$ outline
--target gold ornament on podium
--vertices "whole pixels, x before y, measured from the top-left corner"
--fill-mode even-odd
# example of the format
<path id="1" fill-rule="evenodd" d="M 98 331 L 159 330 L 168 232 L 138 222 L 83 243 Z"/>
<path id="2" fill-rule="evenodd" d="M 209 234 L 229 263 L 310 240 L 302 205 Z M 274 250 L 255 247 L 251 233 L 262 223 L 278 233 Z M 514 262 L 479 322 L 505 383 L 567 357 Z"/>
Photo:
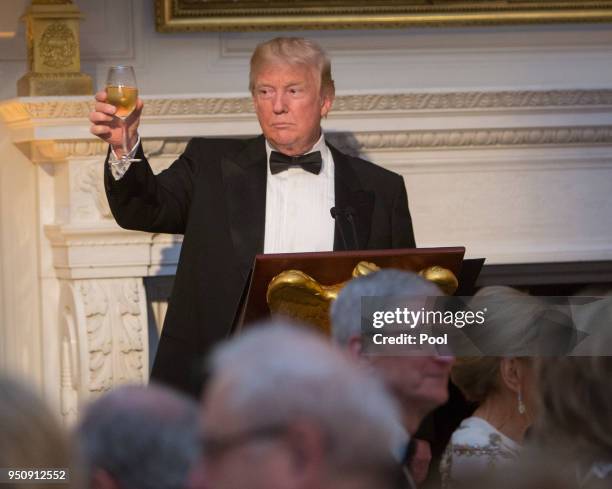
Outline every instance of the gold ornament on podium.
<path id="1" fill-rule="evenodd" d="M 29 72 L 18 81 L 17 90 L 19 96 L 85 95 L 93 93 L 92 77 L 80 72 L 79 22 L 83 19 L 78 7 L 69 0 L 33 0 L 22 18 L 26 25 L 28 61 Z"/>
<path id="2" fill-rule="evenodd" d="M 268 285 L 266 299 L 271 313 L 289 317 L 312 325 L 326 336 L 331 336 L 331 328 L 329 316 L 329 308 L 348 281 L 330 285 L 323 285 L 309 275 L 299 270 L 285 270 L 273 278 Z M 433 266 L 419 271 L 420 276 L 437 284 L 443 292 L 450 295 L 456 291 L 458 286 L 458 280 L 452 271 L 439 266 Z M 376 264 L 364 261 L 360 261 L 352 271 L 352 278 L 367 275 L 381 269 Z"/>
<path id="3" fill-rule="evenodd" d="M 459 285 L 457 278 L 453 272 L 443 267 L 437 266 L 432 266 L 419 271 L 419 275 L 429 281 L 436 283 L 438 286 L 445 294 L 450 295 L 454 294 Z"/>

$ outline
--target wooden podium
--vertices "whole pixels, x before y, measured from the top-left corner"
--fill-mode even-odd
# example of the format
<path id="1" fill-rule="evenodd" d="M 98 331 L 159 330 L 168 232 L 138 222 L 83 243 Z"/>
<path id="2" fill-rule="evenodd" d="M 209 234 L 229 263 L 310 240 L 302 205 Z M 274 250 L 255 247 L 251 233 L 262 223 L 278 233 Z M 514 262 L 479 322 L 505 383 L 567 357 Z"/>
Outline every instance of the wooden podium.
<path id="1" fill-rule="evenodd" d="M 234 320 L 233 332 L 237 332 L 249 324 L 266 319 L 271 315 L 266 298 L 268 286 L 274 277 L 287 270 L 298 270 L 310 276 L 321 284 L 328 285 L 339 284 L 351 279 L 353 270 L 359 262 L 365 261 L 373 263 L 382 269 L 391 268 L 415 272 L 434 266 L 442 267 L 453 272 L 459 282 L 458 295 L 471 295 L 474 285 L 485 259 L 464 260 L 465 247 L 448 247 L 446 248 L 422 248 L 305 253 L 296 253 L 257 255 Z"/>

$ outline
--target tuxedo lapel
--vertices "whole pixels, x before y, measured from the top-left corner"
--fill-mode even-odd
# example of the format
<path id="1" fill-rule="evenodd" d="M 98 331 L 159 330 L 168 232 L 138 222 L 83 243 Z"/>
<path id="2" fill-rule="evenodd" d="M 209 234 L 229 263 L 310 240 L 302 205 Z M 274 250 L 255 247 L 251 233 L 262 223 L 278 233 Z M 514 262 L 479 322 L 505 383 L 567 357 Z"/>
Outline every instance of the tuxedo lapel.
<path id="1" fill-rule="evenodd" d="M 221 166 L 226 203 L 229 219 L 230 232 L 241 273 L 246 275 L 250 269 L 254 255 L 263 252 L 264 244 L 267 167 L 264 137 L 260 136 L 248 142 L 242 150 L 232 155 L 224 157 Z"/>
<path id="2" fill-rule="evenodd" d="M 369 240 L 372 222 L 372 217 L 374 206 L 374 193 L 363 189 L 357 174 L 353 168 L 349 157 L 327 143 L 332 153 L 335 171 L 334 179 L 335 195 L 335 207 L 338 214 L 335 220 L 334 245 L 334 250 L 354 250 L 365 249 Z"/>

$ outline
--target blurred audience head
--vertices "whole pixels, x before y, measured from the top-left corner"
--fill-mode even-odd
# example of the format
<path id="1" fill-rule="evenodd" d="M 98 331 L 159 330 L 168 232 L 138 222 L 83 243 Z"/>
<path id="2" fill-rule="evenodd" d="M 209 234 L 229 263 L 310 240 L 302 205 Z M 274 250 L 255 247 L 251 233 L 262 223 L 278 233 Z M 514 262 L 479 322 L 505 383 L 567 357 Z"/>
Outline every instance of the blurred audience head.
<path id="1" fill-rule="evenodd" d="M 197 426 L 198 410 L 195 402 L 169 389 L 159 386 L 124 385 L 111 391 L 91 403 L 85 410 L 77 429 L 80 446 L 88 474 L 90 487 L 97 489 L 182 489 L 187 485 L 190 471 L 200 454 Z"/>
<path id="2" fill-rule="evenodd" d="M 33 390 L 17 380 L 0 373 L 0 468 L 59 468 L 68 470 L 69 487 L 76 487 L 78 483 L 77 465 L 74 456 L 73 443 L 57 418 Z M 22 482 L 18 484 L 8 483 L 2 485 L 3 489 L 36 489 L 51 487 L 58 487 L 57 484 L 46 484 L 39 482 Z"/>
<path id="3" fill-rule="evenodd" d="M 211 364 L 211 378 L 203 401 L 202 424 L 204 471 L 209 489 L 270 489 L 392 487 L 397 476 L 392 452 L 395 448 L 399 416 L 394 403 L 378 380 L 364 369 L 356 368 L 353 362 L 315 333 L 289 324 L 274 323 L 250 327 L 243 335 L 215 349 Z"/>
<path id="4" fill-rule="evenodd" d="M 540 413 L 534 429 L 534 436 L 542 449 L 556 454 L 574 474 L 578 474 L 579 480 L 586 487 L 610 487 L 612 483 L 612 405 L 612 391 L 610 384 L 612 377 L 612 358 L 609 351 L 598 351 L 596 346 L 592 352 L 592 356 L 575 356 L 540 358 L 537 363 Z"/>
<path id="5" fill-rule="evenodd" d="M 454 358 L 449 356 L 429 355 L 406 355 L 369 355 L 364 357 L 379 373 L 384 379 L 387 386 L 397 399 L 402 408 L 405 428 L 413 434 L 426 414 L 447 401 L 449 372 Z M 353 279 L 343 288 L 331 308 L 332 335 L 336 343 L 358 357 L 362 357 L 364 346 L 361 325 L 361 302 L 363 297 L 373 296 L 386 297 L 435 297 L 444 295 L 437 286 L 413 273 L 391 269 L 385 269 L 366 276 Z"/>

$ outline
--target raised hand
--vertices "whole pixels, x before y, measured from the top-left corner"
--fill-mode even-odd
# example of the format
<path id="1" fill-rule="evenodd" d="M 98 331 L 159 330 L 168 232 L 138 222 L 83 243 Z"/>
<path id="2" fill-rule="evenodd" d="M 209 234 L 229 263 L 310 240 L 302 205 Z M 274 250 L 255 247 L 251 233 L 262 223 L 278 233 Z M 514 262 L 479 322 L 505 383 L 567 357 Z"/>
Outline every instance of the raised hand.
<path id="1" fill-rule="evenodd" d="M 95 98 L 96 102 L 93 110 L 90 114 L 89 119 L 91 123 L 90 132 L 104 141 L 112 145 L 114 151 L 120 159 L 123 155 L 123 138 L 124 124 L 119 118 L 115 116 L 117 108 L 107 102 L 108 96 L 106 90 L 102 90 L 96 93 Z M 127 145 L 129 151 L 136 143 L 138 136 L 138 128 L 143 107 L 142 99 L 138 98 L 135 109 L 125 120 L 125 125 L 127 132 Z"/>

